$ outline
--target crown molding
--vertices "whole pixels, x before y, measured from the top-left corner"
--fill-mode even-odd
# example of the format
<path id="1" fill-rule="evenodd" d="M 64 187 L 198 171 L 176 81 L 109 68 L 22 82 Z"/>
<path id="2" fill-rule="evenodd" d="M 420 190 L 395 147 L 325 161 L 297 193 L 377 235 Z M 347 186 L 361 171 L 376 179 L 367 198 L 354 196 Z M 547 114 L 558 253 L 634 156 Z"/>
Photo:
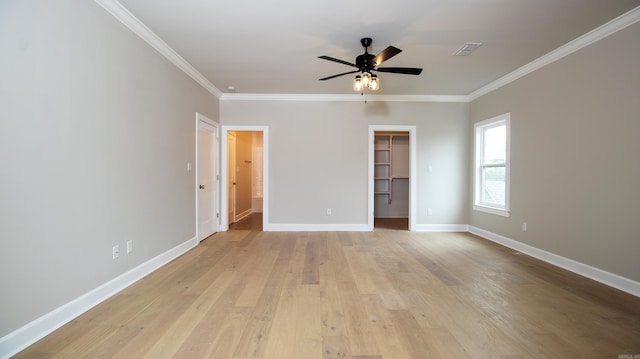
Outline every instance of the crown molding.
<path id="1" fill-rule="evenodd" d="M 612 34 L 640 21 L 640 6 L 639 6 L 529 63 L 467 95 L 374 95 L 342 94 L 279 94 L 249 93 L 245 94 L 235 93 L 224 93 L 217 88 L 189 63 L 116 0 L 93 0 L 107 11 L 193 79 L 208 91 L 220 100 L 235 101 L 340 101 L 347 102 L 370 101 L 403 102 L 469 102 L 500 88 L 528 74 L 552 63 Z"/>
<path id="2" fill-rule="evenodd" d="M 136 17 L 116 0 L 93 0 L 150 45 L 204 88 L 219 99 L 223 93 L 217 88 L 190 64 L 154 33 Z"/>
<path id="3" fill-rule="evenodd" d="M 116 0 L 93 0 L 137 35 L 203 87 L 220 100 L 253 101 L 341 101 L 350 102 L 364 101 L 411 102 L 469 102 L 468 96 L 450 95 L 368 95 L 362 96 L 358 94 L 266 94 L 262 93 L 250 94 L 224 93 L 217 88 L 189 63 L 121 4 Z"/>
<path id="4" fill-rule="evenodd" d="M 107 11 L 174 64 L 212 94 L 221 100 L 252 101 L 341 101 L 350 102 L 364 101 L 411 102 L 469 102 L 468 96 L 450 95 L 370 95 L 362 96 L 358 94 L 266 94 L 262 93 L 250 94 L 224 93 L 217 88 L 189 63 L 122 5 L 116 0 L 93 0 Z"/>
<path id="5" fill-rule="evenodd" d="M 535 60 L 496 80 L 469 94 L 468 97 L 470 101 L 474 100 L 514 81 L 530 73 L 550 64 L 571 54 L 589 45 L 613 34 L 639 21 L 640 21 L 640 5 L 624 14 L 579 37 Z"/>
<path id="6" fill-rule="evenodd" d="M 219 100 L 228 101 L 315 101 L 352 102 L 360 102 L 364 101 L 371 102 L 379 101 L 392 102 L 469 102 L 468 96 L 452 95 L 372 95 L 368 94 L 364 95 L 358 94 L 270 94 L 256 93 L 252 94 L 246 93 L 223 93 Z"/>

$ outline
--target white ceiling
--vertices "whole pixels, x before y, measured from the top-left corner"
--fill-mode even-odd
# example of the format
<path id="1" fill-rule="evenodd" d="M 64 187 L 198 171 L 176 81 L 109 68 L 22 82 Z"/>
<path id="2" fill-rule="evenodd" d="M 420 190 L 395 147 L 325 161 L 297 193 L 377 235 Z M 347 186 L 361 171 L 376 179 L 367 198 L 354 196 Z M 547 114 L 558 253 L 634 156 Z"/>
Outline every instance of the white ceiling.
<path id="1" fill-rule="evenodd" d="M 237 93 L 257 94 L 352 94 L 351 85 L 354 75 L 348 75 L 325 81 L 318 78 L 353 70 L 350 66 L 319 59 L 321 54 L 351 62 L 364 51 L 359 42 L 362 37 L 373 37 L 371 53 L 378 53 L 390 44 L 404 51 L 386 62 L 382 66 L 403 67 L 420 67 L 424 69 L 420 76 L 385 73 L 379 73 L 382 89 L 377 93 L 388 95 L 467 95 L 599 26 L 640 5 L 640 0 L 324 0 L 238 0 L 234 1 L 196 0 L 119 0 L 121 4 L 203 75 L 222 92 L 227 92 L 227 86 L 235 86 Z M 451 54 L 465 42 L 482 42 L 482 46 L 468 57 L 456 57 Z"/>

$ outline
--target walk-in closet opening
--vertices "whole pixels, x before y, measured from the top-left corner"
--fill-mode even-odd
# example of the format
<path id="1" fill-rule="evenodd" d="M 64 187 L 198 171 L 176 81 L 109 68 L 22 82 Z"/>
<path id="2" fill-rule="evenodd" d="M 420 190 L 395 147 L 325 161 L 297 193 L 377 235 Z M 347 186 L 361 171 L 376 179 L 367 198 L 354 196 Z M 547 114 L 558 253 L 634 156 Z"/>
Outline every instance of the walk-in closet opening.
<path id="1" fill-rule="evenodd" d="M 401 131 L 375 131 L 374 137 L 374 228 L 409 230 L 410 190 L 410 137 L 409 132 Z"/>

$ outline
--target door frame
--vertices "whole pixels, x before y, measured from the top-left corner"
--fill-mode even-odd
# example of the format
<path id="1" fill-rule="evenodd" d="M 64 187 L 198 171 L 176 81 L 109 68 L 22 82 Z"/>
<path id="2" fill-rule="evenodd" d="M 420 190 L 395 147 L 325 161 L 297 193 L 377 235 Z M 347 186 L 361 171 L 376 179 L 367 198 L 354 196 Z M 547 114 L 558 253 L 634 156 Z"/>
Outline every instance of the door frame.
<path id="1" fill-rule="evenodd" d="M 220 214 L 220 194 L 221 196 L 220 184 L 220 128 L 218 123 L 201 114 L 196 111 L 195 122 L 195 178 L 194 182 L 195 204 L 195 235 L 198 242 L 200 242 L 199 225 L 199 202 L 198 197 L 199 193 L 198 152 L 198 145 L 199 125 L 201 121 L 215 128 L 215 134 L 218 140 L 218 157 L 216 162 L 217 166 L 215 166 L 215 172 L 218 177 L 217 185 L 218 199 L 215 203 L 215 208 L 214 212 Z M 220 217 L 216 218 L 217 222 L 218 231 L 221 231 L 220 221 Z M 190 164 L 188 164 L 188 170 L 190 170 Z"/>
<path id="2" fill-rule="evenodd" d="M 236 222 L 236 185 L 235 185 L 237 178 L 237 152 L 235 146 L 237 146 L 237 137 L 235 131 L 227 131 L 225 138 L 227 141 L 227 154 L 225 157 L 227 160 L 227 187 L 223 189 L 227 194 L 228 203 L 225 204 L 227 211 L 227 224 L 230 225 Z M 233 181 L 234 185 L 230 186 L 229 181 Z M 229 165 L 232 169 L 230 171 Z M 229 140 L 233 139 L 233 141 Z"/>
<path id="3" fill-rule="evenodd" d="M 269 156 L 269 143 L 268 126 L 236 125 L 225 125 L 221 127 L 221 160 L 220 167 L 221 171 L 220 178 L 220 187 L 225 189 L 220 194 L 220 202 L 227 204 L 229 200 L 227 187 L 228 185 L 228 132 L 263 132 L 263 225 L 263 231 L 269 230 L 268 222 L 269 214 L 269 199 L 268 172 L 269 166 L 268 162 Z M 228 205 L 221 206 L 219 231 L 227 231 L 229 227 L 228 215 Z"/>
<path id="4" fill-rule="evenodd" d="M 369 125 L 368 154 L 368 215 L 367 226 L 370 231 L 374 229 L 374 173 L 375 152 L 374 149 L 375 132 L 409 132 L 409 216 L 408 221 L 409 227 L 409 231 L 415 231 L 416 225 L 416 171 L 416 126 L 408 125 Z"/>

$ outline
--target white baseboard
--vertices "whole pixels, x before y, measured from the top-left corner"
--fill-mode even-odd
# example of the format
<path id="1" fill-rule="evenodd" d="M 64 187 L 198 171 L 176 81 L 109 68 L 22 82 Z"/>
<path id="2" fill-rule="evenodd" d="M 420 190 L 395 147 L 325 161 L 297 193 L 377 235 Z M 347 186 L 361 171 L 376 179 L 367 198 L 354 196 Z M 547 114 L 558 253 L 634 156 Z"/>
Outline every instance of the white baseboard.
<path id="1" fill-rule="evenodd" d="M 263 230 L 266 231 L 372 231 L 368 224 L 267 224 Z M 416 224 L 414 230 L 417 232 L 468 232 L 468 225 L 464 224 Z"/>
<path id="2" fill-rule="evenodd" d="M 469 232 L 469 226 L 465 224 L 415 224 L 415 232 Z"/>
<path id="3" fill-rule="evenodd" d="M 250 207 L 249 209 L 244 211 L 244 212 L 237 214 L 236 213 L 235 222 L 238 222 L 252 214 L 252 210 Z"/>
<path id="4" fill-rule="evenodd" d="M 83 313 L 193 248 L 199 243 L 195 237 L 159 255 L 64 305 L 8 334 L 0 339 L 0 358 L 4 359 L 14 355 Z M 416 224 L 416 232 L 468 232 L 562 268 L 631 294 L 640 297 L 640 283 L 600 269 L 557 255 L 473 226 L 456 224 L 450 225 L 436 225 Z M 370 231 L 367 224 L 266 224 L 264 231 Z"/>
<path id="5" fill-rule="evenodd" d="M 266 224 L 263 229 L 265 231 L 370 231 L 369 225 L 365 224 Z"/>
<path id="6" fill-rule="evenodd" d="M 604 284 L 636 296 L 640 297 L 640 283 L 632 280 L 600 269 L 548 252 L 508 238 L 479 228 L 473 226 L 469 226 L 469 232 L 507 247 L 518 251 L 543 261 Z"/>
<path id="7" fill-rule="evenodd" d="M 132 269 L 62 306 L 10 333 L 0 339 L 0 358 L 9 358 L 80 315 L 154 271 L 198 245 L 198 239 L 194 237 Z"/>

